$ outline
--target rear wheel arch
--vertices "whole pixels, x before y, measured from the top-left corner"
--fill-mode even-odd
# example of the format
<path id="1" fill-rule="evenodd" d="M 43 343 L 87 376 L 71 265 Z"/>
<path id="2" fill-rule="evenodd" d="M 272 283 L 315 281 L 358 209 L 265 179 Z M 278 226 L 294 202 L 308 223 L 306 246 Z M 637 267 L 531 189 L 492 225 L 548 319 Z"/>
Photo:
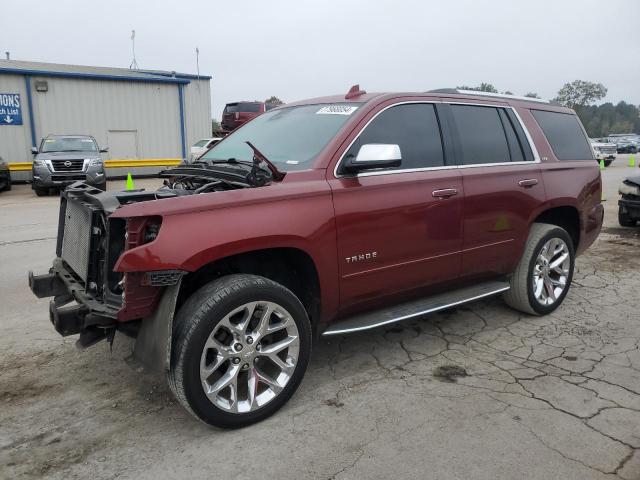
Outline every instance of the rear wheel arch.
<path id="1" fill-rule="evenodd" d="M 315 262 L 310 254 L 306 251 L 296 247 L 278 247 L 244 252 L 216 259 L 202 266 L 184 277 L 178 299 L 178 306 L 182 305 L 191 295 L 204 285 L 223 276 L 240 273 L 257 275 L 271 280 L 286 287 L 298 298 L 305 308 L 314 329 L 316 328 L 321 312 L 321 295 L 319 274 Z"/>
<path id="2" fill-rule="evenodd" d="M 581 222 L 578 210 L 575 206 L 568 205 L 550 207 L 537 214 L 537 216 L 532 220 L 531 224 L 541 223 L 553 225 L 563 228 L 570 236 L 573 244 L 574 250 L 578 251 L 581 237 Z"/>

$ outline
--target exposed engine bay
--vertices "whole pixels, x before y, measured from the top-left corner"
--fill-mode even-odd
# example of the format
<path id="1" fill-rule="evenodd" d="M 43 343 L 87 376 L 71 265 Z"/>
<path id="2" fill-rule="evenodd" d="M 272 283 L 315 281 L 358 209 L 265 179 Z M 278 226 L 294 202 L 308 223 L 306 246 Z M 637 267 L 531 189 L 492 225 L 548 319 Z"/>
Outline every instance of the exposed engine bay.
<path id="1" fill-rule="evenodd" d="M 271 182 L 271 176 L 268 171 L 241 163 L 229 163 L 208 165 L 203 162 L 171 168 L 160 172 L 159 176 L 164 179 L 164 186 L 157 191 L 165 193 L 171 192 L 178 196 L 254 187 L 263 186 Z"/>

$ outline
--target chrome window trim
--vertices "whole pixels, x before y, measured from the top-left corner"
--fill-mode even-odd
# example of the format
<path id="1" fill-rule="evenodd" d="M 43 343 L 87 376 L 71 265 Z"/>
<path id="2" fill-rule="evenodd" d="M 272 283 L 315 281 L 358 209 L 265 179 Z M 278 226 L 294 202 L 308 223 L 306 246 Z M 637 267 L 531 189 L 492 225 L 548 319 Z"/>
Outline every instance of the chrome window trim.
<path id="1" fill-rule="evenodd" d="M 450 100 L 427 100 L 423 101 L 405 101 L 396 103 L 389 105 L 378 112 L 364 125 L 342 153 L 333 171 L 335 179 L 346 178 L 352 178 L 417 172 L 485 167 L 499 166 L 541 164 L 541 162 L 539 154 L 531 136 L 522 119 L 514 107 L 509 105 L 505 105 L 490 103 L 479 103 Z M 388 109 L 396 106 L 405 104 L 432 104 L 435 108 L 435 104 L 461 105 L 480 106 L 497 108 L 510 109 L 514 114 L 525 134 L 525 136 L 534 157 L 533 161 L 507 162 L 484 163 L 464 165 L 447 165 L 435 167 L 428 167 L 404 169 L 385 170 L 359 173 L 353 176 L 349 175 L 339 175 L 338 170 L 343 161 L 345 155 L 367 127 L 382 113 Z M 444 142 L 443 144 L 443 154 L 444 152 Z"/>

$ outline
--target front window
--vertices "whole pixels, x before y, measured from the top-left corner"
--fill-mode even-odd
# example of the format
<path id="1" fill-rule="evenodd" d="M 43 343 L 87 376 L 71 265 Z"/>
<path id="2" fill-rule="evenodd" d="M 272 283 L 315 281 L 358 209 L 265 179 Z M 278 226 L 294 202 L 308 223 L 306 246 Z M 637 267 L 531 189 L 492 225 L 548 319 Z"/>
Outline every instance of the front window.
<path id="1" fill-rule="evenodd" d="M 240 161 L 251 161 L 254 153 L 245 142 L 249 141 L 282 171 L 302 170 L 311 168 L 314 159 L 358 108 L 358 104 L 341 103 L 330 105 L 307 105 L 287 107 L 267 112 L 241 127 L 214 146 L 200 161 L 223 161 L 233 158 Z"/>
<path id="2" fill-rule="evenodd" d="M 86 152 L 84 151 L 97 152 L 98 148 L 95 141 L 90 138 L 68 137 L 66 138 L 48 138 L 43 141 L 41 151 L 44 152 L 72 152 L 79 151 Z"/>

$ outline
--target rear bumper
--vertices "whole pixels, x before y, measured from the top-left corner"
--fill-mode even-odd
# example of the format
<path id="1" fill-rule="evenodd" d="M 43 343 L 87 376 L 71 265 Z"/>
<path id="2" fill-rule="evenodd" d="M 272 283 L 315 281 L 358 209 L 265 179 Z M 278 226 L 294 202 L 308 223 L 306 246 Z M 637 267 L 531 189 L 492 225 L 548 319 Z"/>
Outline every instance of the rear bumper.
<path id="1" fill-rule="evenodd" d="M 580 237 L 580 241 L 576 252 L 578 255 L 585 251 L 590 246 L 591 246 L 598 236 L 602 228 L 604 216 L 604 208 L 602 203 L 598 203 L 590 209 L 586 215 L 582 220 L 583 225 Z"/>
<path id="2" fill-rule="evenodd" d="M 95 326 L 106 327 L 115 325 L 119 307 L 108 305 L 97 300 L 85 292 L 84 285 L 78 280 L 71 270 L 66 267 L 60 258 L 56 258 L 48 274 L 40 275 L 35 275 L 30 271 L 28 275 L 29 287 L 38 298 L 55 297 L 50 301 L 49 311 L 50 319 L 57 332 L 64 336 L 77 334 Z M 75 300 L 76 305 L 66 306 Z"/>

